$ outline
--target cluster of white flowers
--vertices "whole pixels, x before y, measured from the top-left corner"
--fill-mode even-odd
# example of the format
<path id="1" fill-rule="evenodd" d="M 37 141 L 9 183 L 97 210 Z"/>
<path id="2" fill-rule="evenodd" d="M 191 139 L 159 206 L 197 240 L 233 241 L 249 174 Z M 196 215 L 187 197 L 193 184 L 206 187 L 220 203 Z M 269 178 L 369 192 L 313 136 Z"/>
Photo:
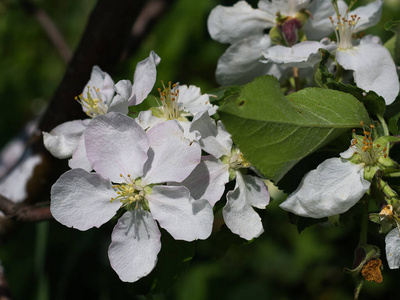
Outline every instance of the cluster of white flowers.
<path id="1" fill-rule="evenodd" d="M 332 70 L 346 70 L 352 72 L 354 83 L 366 92 L 373 91 L 384 99 L 387 105 L 391 104 L 399 94 L 399 79 L 395 64 L 388 50 L 383 46 L 379 37 L 370 35 L 356 37 L 356 33 L 376 24 L 380 20 L 383 0 L 377 0 L 352 10 L 355 1 L 351 1 L 349 7 L 343 0 L 260 0 L 257 8 L 253 8 L 244 1 L 240 1 L 232 7 L 217 6 L 211 13 L 208 20 L 208 28 L 211 36 L 215 41 L 231 44 L 218 61 L 216 73 L 217 80 L 223 85 L 247 83 L 256 77 L 267 74 L 273 75 L 279 79 L 286 79 L 291 72 L 311 70 L 321 59 L 319 48 L 328 51 L 331 55 Z M 349 150 L 342 153 L 340 158 L 330 158 L 305 175 L 298 188 L 279 207 L 300 216 L 312 218 L 321 218 L 342 214 L 357 203 L 370 188 L 372 179 L 379 171 L 384 172 L 391 166 L 396 168 L 397 164 L 390 160 L 387 148 L 382 146 L 382 138 L 372 141 L 368 131 L 364 131 L 364 137 L 355 135 Z M 400 268 L 400 223 L 392 211 L 389 217 L 386 215 L 377 222 L 384 222 L 386 217 L 398 225 L 386 235 L 386 253 L 390 268 Z M 336 41 L 331 41 L 328 37 L 334 33 Z M 350 82 L 349 78 L 341 78 L 343 82 Z M 202 163 L 210 164 L 208 160 Z"/>
<path id="2" fill-rule="evenodd" d="M 72 121 L 59 125 L 49 133 L 43 132 L 45 147 L 57 158 L 73 157 L 69 161 L 70 170 L 63 174 L 53 186 L 51 192 L 51 211 L 55 219 L 64 225 L 82 230 L 98 227 L 107 222 L 121 210 L 122 214 L 112 233 L 112 241 L 108 252 L 111 265 L 122 281 L 133 282 L 149 274 L 156 264 L 161 245 L 158 225 L 168 231 L 174 239 L 189 241 L 209 238 L 213 225 L 213 206 L 222 196 L 227 182 L 236 178 L 236 188 L 227 194 L 227 202 L 223 214 L 227 227 L 235 233 L 248 240 L 258 237 L 263 231 L 261 219 L 251 206 L 263 209 L 269 202 L 269 193 L 262 179 L 245 174 L 250 166 L 238 149 L 234 147 L 230 136 L 219 120 L 218 127 L 210 116 L 215 114 L 217 107 L 211 104 L 207 94 L 202 95 L 198 87 L 170 83 L 159 90 L 160 96 L 160 106 L 142 112 L 135 118 L 128 116 L 129 106 L 139 104 L 146 98 L 153 87 L 156 79 L 156 67 L 161 59 L 152 51 L 148 58 L 138 64 L 135 72 L 133 86 L 129 80 L 123 80 L 115 84 L 109 75 L 96 66 L 82 94 L 76 98 L 90 119 Z"/>
<path id="3" fill-rule="evenodd" d="M 174 239 L 189 241 L 208 238 L 213 230 L 214 205 L 222 199 L 227 199 L 222 214 L 226 226 L 234 233 L 247 240 L 258 237 L 264 231 L 261 219 L 254 208 L 263 209 L 270 203 L 269 193 L 264 180 L 234 144 L 229 133 L 215 115 L 218 107 L 210 102 L 210 95 L 201 93 L 199 87 L 168 83 L 159 88 L 159 106 L 140 112 L 135 119 L 129 115 L 129 107 L 143 102 L 154 87 L 160 57 L 152 51 L 149 56 L 137 65 L 132 83 L 128 80 L 121 80 L 115 84 L 111 77 L 97 66 L 93 67 L 91 77 L 81 94 L 75 98 L 89 118 L 60 124 L 49 133 L 43 132 L 45 146 L 53 155 L 61 159 L 69 158 L 70 170 L 63 174 L 53 186 L 51 192 L 51 212 L 56 220 L 67 226 L 83 230 L 101 226 L 115 216 L 120 216 L 112 233 L 112 241 L 108 252 L 111 265 L 123 281 L 133 282 L 149 274 L 156 264 L 161 247 L 159 226 L 168 231 Z M 299 70 L 311 70 L 322 59 L 318 49 L 329 51 L 337 70 L 350 70 L 356 85 L 365 91 L 373 91 L 390 105 L 399 93 L 399 79 L 390 54 L 377 37 L 371 36 L 356 39 L 353 34 L 375 24 L 380 20 L 382 0 L 375 1 L 351 11 L 354 0 L 348 7 L 343 0 L 259 0 L 257 10 L 242 0 L 232 7 L 216 6 L 208 18 L 208 29 L 213 39 L 230 45 L 219 61 L 216 72 L 217 80 L 224 85 L 247 83 L 258 76 L 269 74 L 283 80 L 292 72 L 297 76 Z M 373 176 L 394 166 L 394 162 L 388 157 L 388 137 L 371 138 L 370 130 L 374 128 L 372 124 L 362 137 L 354 133 L 350 148 L 337 158 L 330 158 L 305 175 L 298 188 L 280 205 L 282 209 L 303 217 L 316 218 L 330 217 L 344 213 L 357 203 L 370 189 Z M 391 268 L 400 268 L 400 220 L 395 228 L 386 237 L 388 262 Z M 225 193 L 225 185 L 234 179 L 235 188 Z M 336 34 L 336 43 L 326 37 Z"/>
<path id="4" fill-rule="evenodd" d="M 258 4 L 259 9 L 254 9 L 244 1 L 240 1 L 232 7 L 218 6 L 212 11 L 208 20 L 208 27 L 212 38 L 220 42 L 232 44 L 218 62 L 216 77 L 222 85 L 245 83 L 260 75 L 270 74 L 279 78 L 287 77 L 291 67 L 302 68 L 311 68 L 319 61 L 318 49 L 325 49 L 335 56 L 336 61 L 343 69 L 353 71 L 355 84 L 366 91 L 373 91 L 384 98 L 387 104 L 392 104 L 399 92 L 399 80 L 394 62 L 388 50 L 382 46 L 379 37 L 368 35 L 360 39 L 354 39 L 354 34 L 378 23 L 381 16 L 382 0 L 375 1 L 351 11 L 345 2 L 341 0 L 332 1 L 320 0 L 311 1 L 297 0 L 260 0 Z M 336 35 L 337 42 L 332 42 L 326 37 L 333 33 Z M 263 30 L 271 28 L 268 36 Z M 274 46 L 274 41 L 280 44 Z"/>

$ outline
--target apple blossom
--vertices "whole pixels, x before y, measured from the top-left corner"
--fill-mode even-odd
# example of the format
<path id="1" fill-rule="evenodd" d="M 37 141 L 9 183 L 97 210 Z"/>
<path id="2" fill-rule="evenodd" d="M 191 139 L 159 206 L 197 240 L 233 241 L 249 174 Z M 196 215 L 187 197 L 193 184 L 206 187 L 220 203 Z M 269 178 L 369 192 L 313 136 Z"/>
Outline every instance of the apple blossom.
<path id="1" fill-rule="evenodd" d="M 321 218 L 336 215 L 343 213 L 356 204 L 369 189 L 371 184 L 372 179 L 378 170 L 383 170 L 390 160 L 387 156 L 387 148 L 382 146 L 385 142 L 385 137 L 378 138 L 373 142 L 369 131 L 364 131 L 364 138 L 355 134 L 349 149 L 341 153 L 339 158 L 331 158 L 326 160 L 315 169 L 307 173 L 302 180 L 299 186 L 279 207 L 300 216 L 315 218 Z"/>
<path id="2" fill-rule="evenodd" d="M 300 36 L 304 34 L 309 39 L 320 39 L 332 32 L 328 17 L 334 15 L 334 10 L 329 1 L 323 0 L 308 1 L 294 0 L 272 1 L 262 0 L 258 2 L 258 8 L 254 9 L 246 1 L 239 1 L 232 7 L 225 7 L 220 5 L 213 9 L 208 19 L 208 29 L 212 38 L 222 43 L 232 44 L 221 57 L 218 62 L 216 73 L 217 81 L 223 85 L 246 83 L 259 76 L 269 74 L 279 77 L 285 69 L 274 64 L 261 64 L 262 53 L 276 42 L 292 46 L 300 40 Z M 266 29 L 271 29 L 269 34 L 264 33 Z"/>
<path id="3" fill-rule="evenodd" d="M 207 111 L 209 115 L 213 115 L 217 111 L 217 106 L 211 104 L 209 100 L 210 95 L 206 94 L 201 95 L 200 88 L 193 85 L 188 86 L 184 85 L 180 86 L 179 83 L 173 84 L 170 81 L 166 88 L 163 83 L 164 90 L 159 89 L 161 106 L 152 108 L 146 111 L 141 111 L 138 116 L 137 121 L 142 128 L 146 130 L 160 123 L 173 119 L 177 120 L 184 129 L 185 133 L 185 137 L 191 140 L 195 140 L 197 136 L 189 133 L 190 122 L 188 117 L 192 117 L 205 111 Z"/>
<path id="4" fill-rule="evenodd" d="M 305 68 L 314 66 L 319 60 L 318 49 L 322 48 L 334 53 L 337 63 L 346 70 L 350 70 L 354 72 L 354 79 L 357 86 L 367 91 L 373 91 L 384 98 L 387 104 L 391 104 L 395 99 L 399 92 L 399 79 L 397 73 L 395 64 L 389 52 L 381 43 L 379 37 L 368 35 L 358 40 L 353 39 L 354 33 L 374 25 L 380 20 L 381 12 L 382 0 L 378 0 L 349 12 L 350 7 L 344 6 L 342 2 L 335 2 L 334 6 L 337 12 L 337 19 L 330 18 L 336 35 L 336 43 L 329 43 L 326 38 L 320 42 L 312 41 L 308 41 L 300 43 L 291 47 L 279 46 L 275 46 L 265 50 L 263 54 L 266 59 L 262 62 L 273 62 L 283 66 Z"/>
<path id="5" fill-rule="evenodd" d="M 157 255 L 161 248 L 160 233 L 156 221 L 176 239 L 188 241 L 207 238 L 211 233 L 213 217 L 211 205 L 205 200 L 195 200 L 191 197 L 188 189 L 183 186 L 166 186 L 166 182 L 181 182 L 199 163 L 201 151 L 199 145 L 183 138 L 183 131 L 177 121 L 173 120 L 155 126 L 146 133 L 133 119 L 115 112 L 97 117 L 91 121 L 84 134 L 87 156 L 96 173 L 91 173 L 79 168 L 66 171 L 53 186 L 51 192 L 51 211 L 55 219 L 64 225 L 82 230 L 100 226 L 112 218 L 120 208 L 126 210 L 114 228 L 109 252 L 110 264 L 123 281 L 133 282 L 150 273 L 157 261 Z"/>
<path id="6" fill-rule="evenodd" d="M 120 80 L 115 86 L 112 79 L 107 73 L 102 71 L 98 66 L 94 66 L 90 78 L 83 91 L 76 99 L 82 106 L 83 111 L 91 118 L 89 119 L 72 121 L 61 124 L 53 129 L 50 133 L 43 132 L 43 138 L 46 149 L 50 151 L 53 156 L 62 159 L 74 156 L 69 162 L 70 168 L 80 167 L 91 171 L 91 166 L 86 157 L 82 135 L 92 118 L 111 112 L 119 112 L 124 114 L 128 114 L 128 106 L 141 103 L 151 90 L 154 85 L 156 77 L 156 67 L 161 60 L 156 53 L 151 51 L 149 57 L 138 63 L 134 76 L 134 84 L 132 85 L 129 80 Z"/>
<path id="7" fill-rule="evenodd" d="M 234 233 L 245 239 L 250 240 L 260 235 L 263 231 L 263 227 L 260 218 L 253 208 L 254 207 L 264 209 L 269 202 L 269 194 L 267 188 L 264 183 L 260 178 L 248 175 L 243 175 L 241 170 L 249 168 L 250 164 L 246 161 L 239 149 L 234 148 L 230 135 L 220 121 L 216 125 L 214 120 L 209 117 L 207 113 L 203 113 L 201 116 L 196 116 L 191 125 L 191 131 L 199 132 L 201 136 L 199 142 L 203 150 L 212 155 L 203 157 L 201 162 L 193 171 L 182 183 L 185 186 L 190 190 L 192 196 L 196 199 L 206 199 L 214 206 L 216 202 L 220 199 L 224 192 L 226 183 L 236 178 L 236 184 L 234 190 L 228 192 L 226 196 L 227 202 L 223 210 L 223 217 L 228 228 Z"/>

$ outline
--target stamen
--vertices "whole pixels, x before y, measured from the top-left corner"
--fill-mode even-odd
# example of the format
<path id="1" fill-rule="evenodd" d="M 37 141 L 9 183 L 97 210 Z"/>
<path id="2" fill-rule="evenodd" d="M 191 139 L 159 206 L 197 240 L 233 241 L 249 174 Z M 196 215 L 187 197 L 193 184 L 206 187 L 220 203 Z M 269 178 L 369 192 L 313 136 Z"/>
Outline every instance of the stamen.
<path id="1" fill-rule="evenodd" d="M 99 115 L 101 115 L 106 114 L 107 110 L 107 105 L 103 102 L 100 91 L 98 88 L 88 86 L 87 97 L 86 99 L 81 93 L 80 95 L 75 97 L 74 99 L 80 103 L 84 109 L 85 113 L 90 117 L 93 118 Z"/>
<path id="2" fill-rule="evenodd" d="M 158 90 L 160 94 L 160 98 L 162 107 L 160 107 L 163 112 L 165 118 L 169 120 L 170 119 L 177 119 L 180 117 L 181 111 L 177 103 L 177 102 L 179 95 L 179 83 L 172 84 L 172 82 L 169 82 L 168 86 L 166 88 L 163 82 L 162 83 L 164 89 L 163 90 L 159 88 Z"/>

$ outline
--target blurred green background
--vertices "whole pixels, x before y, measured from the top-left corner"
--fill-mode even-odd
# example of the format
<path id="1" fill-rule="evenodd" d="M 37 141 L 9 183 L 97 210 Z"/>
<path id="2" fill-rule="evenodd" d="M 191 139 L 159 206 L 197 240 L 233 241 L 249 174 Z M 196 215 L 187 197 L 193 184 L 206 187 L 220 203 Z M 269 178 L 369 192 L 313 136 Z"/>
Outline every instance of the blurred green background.
<path id="1" fill-rule="evenodd" d="M 10 288 L 16 299 L 189 299 L 193 300 L 212 299 L 351 299 L 354 285 L 351 277 L 343 272 L 343 268 L 352 266 L 353 254 L 358 242 L 358 219 L 348 220 L 346 226 L 336 227 L 328 223 L 318 224 L 308 228 L 299 235 L 295 226 L 289 224 L 287 214 L 278 208 L 282 197 L 278 192 L 267 209 L 258 211 L 263 218 L 265 230 L 262 236 L 249 244 L 223 229 L 210 240 L 190 243 L 172 241 L 167 232 L 163 231 L 164 244 L 159 257 L 158 267 L 151 275 L 133 284 L 122 283 L 109 265 L 107 251 L 113 224 L 106 224 L 100 228 L 82 232 L 67 228 L 54 221 L 31 224 L 19 224 L 0 237 L 0 256 Z M 24 10 L 20 0 L 1 0 L 0 5 L 0 96 L 3 107 L 0 111 L 0 143 L 1 147 L 19 131 L 28 120 L 43 110 L 62 79 L 66 65 L 35 18 Z M 212 40 L 208 34 L 206 24 L 207 18 L 212 8 L 220 4 L 232 5 L 237 1 L 194 0 L 177 0 L 142 43 L 139 50 L 125 62 L 118 65 L 111 75 L 115 81 L 127 78 L 131 80 L 137 63 L 147 57 L 151 49 L 163 58 L 158 68 L 156 88 L 160 86 L 160 80 L 200 86 L 203 92 L 218 87 L 214 75 L 217 60 L 227 47 Z M 46 11 L 61 32 L 72 51 L 76 48 L 91 11 L 96 4 L 95 0 L 33 0 L 35 4 Z M 389 270 L 383 255 L 384 267 L 384 280 L 382 284 L 365 283 L 360 299 L 396 299 L 400 271 Z M 381 35 L 383 42 L 392 36 L 392 32 L 384 32 L 382 25 L 389 19 L 400 19 L 400 0 L 385 0 L 382 22 L 366 32 Z M 383 237 L 377 234 L 377 228 L 372 223 L 370 241 L 384 249 Z M 194 250 L 194 256 L 190 264 L 174 261 L 174 253 L 181 252 L 183 256 L 191 256 Z M 227 249 L 223 247 L 227 242 L 233 245 Z M 361 5 L 369 1 L 359 1 Z"/>

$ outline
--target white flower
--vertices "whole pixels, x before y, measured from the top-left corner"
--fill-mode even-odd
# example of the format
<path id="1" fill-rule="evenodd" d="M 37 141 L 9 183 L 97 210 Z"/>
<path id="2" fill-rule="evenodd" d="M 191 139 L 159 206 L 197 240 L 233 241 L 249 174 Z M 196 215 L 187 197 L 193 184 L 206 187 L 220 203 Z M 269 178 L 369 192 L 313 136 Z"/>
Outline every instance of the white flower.
<path id="1" fill-rule="evenodd" d="M 379 144 L 385 141 L 385 137 L 379 138 L 373 142 L 369 131 L 364 130 L 364 136 L 353 134 L 350 148 L 340 154 L 341 158 L 331 158 L 326 160 L 315 169 L 307 173 L 302 180 L 299 186 L 280 206 L 280 207 L 297 215 L 312 218 L 321 218 L 335 215 L 343 213 L 357 203 L 370 187 L 370 182 L 376 173 L 381 167 L 381 159 L 387 158 L 387 148 Z"/>
<path id="2" fill-rule="evenodd" d="M 137 119 L 138 124 L 144 129 L 146 130 L 160 123 L 173 119 L 177 120 L 184 129 L 186 138 L 190 140 L 195 140 L 197 139 L 195 135 L 189 133 L 189 128 L 191 123 L 188 118 L 207 111 L 209 115 L 215 114 L 218 107 L 210 103 L 208 94 L 201 94 L 200 88 L 193 85 L 188 86 L 184 85 L 180 86 L 178 83 L 174 84 L 170 82 L 168 86 L 163 89 L 164 90 L 159 89 L 160 95 L 160 107 L 154 108 L 150 110 L 140 112 Z"/>
<path id="3" fill-rule="evenodd" d="M 203 113 L 202 115 L 195 117 L 190 130 L 200 132 L 201 138 L 199 142 L 203 150 L 212 155 L 201 158 L 202 161 L 182 183 L 185 186 L 190 190 L 192 196 L 196 199 L 206 199 L 214 206 L 216 202 L 220 199 L 225 189 L 225 184 L 236 177 L 236 185 L 234 190 L 227 193 L 227 203 L 223 209 L 223 217 L 228 228 L 233 232 L 243 238 L 250 240 L 260 235 L 263 231 L 263 227 L 260 218 L 253 208 L 254 207 L 264 209 L 269 202 L 269 193 L 263 181 L 259 178 L 248 175 L 243 175 L 239 169 L 249 168 L 249 163 L 245 160 L 239 150 L 232 147 L 232 141 L 229 134 L 220 121 L 215 126 L 215 121 L 209 117 L 207 113 Z"/>
<path id="4" fill-rule="evenodd" d="M 296 191 L 291 194 L 279 207 L 300 216 L 314 218 L 321 218 L 335 215 L 343 213 L 356 204 L 370 187 L 370 182 L 364 179 L 364 164 L 355 164 L 347 160 L 340 158 L 330 158 L 321 163 L 316 169 L 309 172 L 305 175 Z"/>
<path id="5" fill-rule="evenodd" d="M 115 86 L 113 81 L 109 75 L 101 70 L 98 66 L 94 66 L 89 80 L 80 96 L 76 98 L 82 106 L 83 111 L 91 118 L 111 112 L 119 112 L 124 114 L 128 114 L 128 106 L 139 104 L 148 94 L 154 85 L 156 77 L 156 66 L 161 59 L 152 51 L 148 58 L 138 63 L 134 77 L 134 86 L 127 80 L 121 80 Z M 71 168 L 80 167 L 91 171 L 91 166 L 86 157 L 82 135 L 91 119 L 77 120 L 64 123 L 56 127 L 49 133 L 43 132 L 44 145 L 49 152 L 54 156 L 61 159 L 72 157 L 74 158 L 68 162 Z"/>
<path id="6" fill-rule="evenodd" d="M 254 9 L 244 1 L 239 1 L 232 7 L 218 6 L 212 10 L 208 19 L 208 29 L 212 38 L 222 43 L 232 44 L 221 57 L 218 62 L 216 76 L 219 83 L 223 85 L 247 83 L 258 76 L 269 74 L 279 77 L 284 70 L 280 67 L 273 64 L 261 64 L 262 52 L 273 45 L 270 36 L 263 32 L 277 25 L 277 14 L 284 20 L 283 28 L 286 23 L 288 29 L 280 28 L 282 32 L 287 32 L 285 39 L 291 39 L 290 43 L 297 43 L 297 31 L 301 29 L 303 23 L 297 17 L 300 12 L 305 17 L 306 11 L 311 15 L 302 28 L 309 39 L 320 39 L 332 32 L 328 18 L 334 14 L 334 10 L 329 1 L 323 0 L 310 1 L 306 0 L 275 0 L 271 1 L 261 0 L 258 4 L 258 9 Z"/>
<path id="7" fill-rule="evenodd" d="M 118 113 L 109 113 L 92 120 L 84 134 L 87 155 L 96 173 L 89 173 L 82 169 L 73 169 L 63 174 L 53 186 L 51 192 L 51 211 L 55 219 L 64 225 L 82 230 L 100 226 L 108 221 L 122 207 L 127 209 L 114 228 L 109 253 L 111 265 L 123 281 L 133 282 L 148 274 L 154 268 L 161 245 L 160 234 L 156 221 L 176 239 L 188 241 L 207 238 L 211 233 L 213 218 L 212 206 L 205 200 L 194 200 L 190 195 L 188 189 L 182 186 L 166 186 L 167 182 L 180 182 L 192 171 L 199 161 L 201 152 L 198 144 L 189 142 L 182 137 L 183 131 L 176 121 L 165 122 L 154 127 L 146 133 L 133 119 Z"/>

